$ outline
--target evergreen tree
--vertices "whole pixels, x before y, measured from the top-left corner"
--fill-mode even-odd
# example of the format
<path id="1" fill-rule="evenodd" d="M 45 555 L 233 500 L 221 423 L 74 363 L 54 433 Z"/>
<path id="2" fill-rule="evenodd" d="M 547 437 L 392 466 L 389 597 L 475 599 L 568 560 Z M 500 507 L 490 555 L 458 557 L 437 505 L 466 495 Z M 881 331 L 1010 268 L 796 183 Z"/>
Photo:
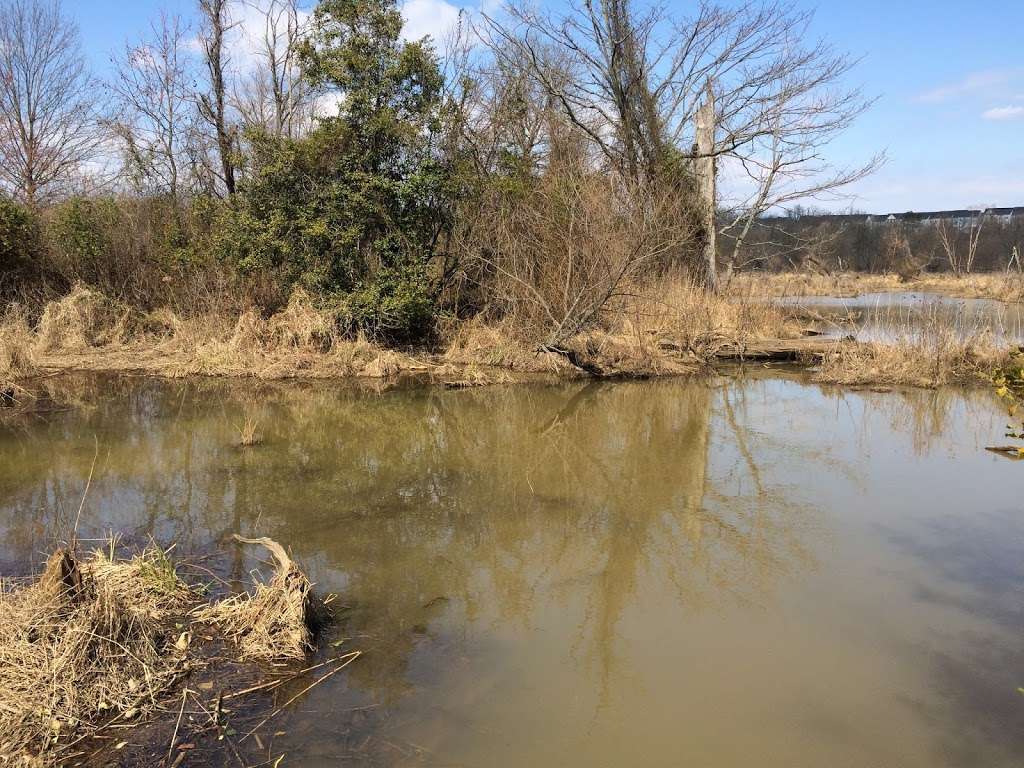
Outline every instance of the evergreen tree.
<path id="1" fill-rule="evenodd" d="M 295 140 L 254 137 L 255 168 L 235 211 L 230 247 L 244 269 L 277 268 L 289 279 L 338 300 L 352 324 L 392 338 L 417 336 L 429 329 L 432 312 L 430 266 L 440 239 L 451 221 L 452 178 L 438 150 L 444 111 L 443 79 L 429 41 L 404 42 L 399 39 L 403 21 L 394 0 L 322 0 L 314 12 L 311 32 L 300 53 L 305 74 L 324 99 L 337 100 L 336 114 L 320 118 L 308 136 Z"/>

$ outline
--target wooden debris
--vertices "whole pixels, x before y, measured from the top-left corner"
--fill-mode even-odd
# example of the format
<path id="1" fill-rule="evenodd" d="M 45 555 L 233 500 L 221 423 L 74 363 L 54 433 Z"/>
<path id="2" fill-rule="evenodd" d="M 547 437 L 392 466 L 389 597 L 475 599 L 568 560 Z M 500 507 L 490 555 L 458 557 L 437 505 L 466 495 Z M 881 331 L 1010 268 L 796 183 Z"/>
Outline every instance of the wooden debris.
<path id="1" fill-rule="evenodd" d="M 67 547 L 59 547 L 48 559 L 46 565 L 38 583 L 38 588 L 50 604 L 61 603 L 75 604 L 82 598 L 84 589 L 82 572 L 74 551 Z"/>
<path id="2" fill-rule="evenodd" d="M 809 358 L 820 358 L 835 350 L 844 340 L 817 337 L 809 338 L 768 340 L 726 344 L 715 350 L 715 357 L 719 360 L 758 361 L 796 361 Z"/>
<path id="3" fill-rule="evenodd" d="M 984 450 L 1015 460 L 1024 460 L 1024 446 L 989 446 Z"/>

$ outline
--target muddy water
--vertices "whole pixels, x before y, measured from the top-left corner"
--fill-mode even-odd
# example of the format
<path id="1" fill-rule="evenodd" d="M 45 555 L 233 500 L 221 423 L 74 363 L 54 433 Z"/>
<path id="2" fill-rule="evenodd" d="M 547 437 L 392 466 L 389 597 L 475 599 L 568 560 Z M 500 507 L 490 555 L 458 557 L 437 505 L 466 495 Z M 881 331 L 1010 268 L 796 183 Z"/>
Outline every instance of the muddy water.
<path id="1" fill-rule="evenodd" d="M 921 337 L 954 329 L 960 337 L 971 338 L 986 335 L 996 342 L 1024 343 L 1024 305 L 988 299 L 965 299 L 927 292 L 882 292 L 864 294 L 849 298 L 825 296 L 787 297 L 778 300 L 781 304 L 802 308 L 827 317 L 830 322 L 817 323 L 818 329 L 832 336 L 852 335 L 859 341 L 884 343 Z"/>
<path id="2" fill-rule="evenodd" d="M 1024 467 L 982 450 L 1001 435 L 1004 417 L 987 394 L 948 391 L 879 393 L 827 390 L 785 377 L 752 380 L 500 387 L 469 391 L 399 390 L 377 393 L 333 389 L 85 380 L 71 392 L 82 406 L 0 430 L 0 564 L 9 571 L 39 559 L 63 524 L 73 518 L 98 444 L 96 475 L 84 516 L 85 536 L 118 530 L 131 538 L 178 542 L 183 553 L 200 552 L 234 532 L 269 535 L 287 543 L 322 588 L 337 591 L 345 608 L 322 653 L 359 647 L 365 654 L 347 671 L 316 688 L 281 718 L 273 749 L 292 765 L 471 766 L 703 766 L 717 768 L 1020 766 L 1024 753 Z M 260 419 L 263 445 L 238 449 L 236 426 L 248 415 Z M 255 563 L 231 549 L 223 570 L 241 582 Z"/>

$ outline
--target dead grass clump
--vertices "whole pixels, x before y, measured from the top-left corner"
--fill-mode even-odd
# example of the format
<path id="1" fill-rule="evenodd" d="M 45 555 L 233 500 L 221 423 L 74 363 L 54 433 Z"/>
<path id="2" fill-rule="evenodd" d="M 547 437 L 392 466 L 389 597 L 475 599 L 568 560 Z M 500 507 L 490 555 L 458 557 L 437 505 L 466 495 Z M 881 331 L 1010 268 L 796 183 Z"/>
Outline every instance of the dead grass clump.
<path id="1" fill-rule="evenodd" d="M 0 583 L 0 765 L 50 766 L 65 763 L 84 742 L 113 728 L 124 729 L 143 724 L 150 714 L 171 712 L 165 705 L 173 686 L 186 672 L 226 660 L 201 649 L 202 639 L 209 634 L 209 624 L 193 634 L 196 621 L 214 622 L 239 643 L 240 658 L 281 661 L 303 655 L 312 645 L 312 622 L 324 615 L 313 599 L 309 581 L 273 540 L 259 539 L 274 554 L 278 567 L 274 578 L 251 594 L 231 598 L 196 609 L 198 594 L 180 579 L 167 552 L 153 547 L 130 559 L 115 559 L 113 545 L 80 561 L 73 548 L 61 548 L 51 557 L 38 580 Z"/>
<path id="2" fill-rule="evenodd" d="M 487 386 L 500 383 L 509 383 L 514 380 L 508 372 L 490 367 L 481 367 L 474 364 L 455 364 L 446 362 L 431 369 L 429 373 L 430 382 L 440 384 L 449 389 L 466 389 Z"/>
<path id="3" fill-rule="evenodd" d="M 164 338 L 173 338 L 185 332 L 185 322 L 172 310 L 168 308 L 160 308 L 146 314 L 142 319 L 141 326 L 142 331 Z"/>
<path id="4" fill-rule="evenodd" d="M 402 362 L 402 357 L 394 351 L 385 349 L 379 352 L 376 357 L 364 366 L 358 375 L 367 378 L 390 378 L 400 373 L 403 369 Z"/>
<path id="5" fill-rule="evenodd" d="M 262 436 L 258 434 L 259 422 L 255 419 L 247 416 L 243 423 L 236 428 L 239 434 L 239 445 L 243 447 L 250 447 L 258 445 L 262 442 Z"/>
<path id="6" fill-rule="evenodd" d="M 330 349 L 333 338 L 333 322 L 326 313 L 318 311 L 313 305 L 312 300 L 306 291 L 298 287 L 292 294 L 285 308 L 271 317 L 267 324 L 271 344 L 277 347 L 324 351 Z"/>
<path id="7" fill-rule="evenodd" d="M 960 298 L 987 298 L 1010 302 L 1024 301 L 1024 275 L 1008 273 L 992 273 L 961 275 L 949 273 L 924 273 L 910 278 L 894 273 L 873 274 L 844 272 L 827 274 L 815 273 L 768 273 L 752 272 L 734 276 L 726 289 L 729 295 L 765 298 L 771 297 L 828 296 L 849 297 L 867 293 L 897 291 L 924 291 L 941 293 Z"/>
<path id="8" fill-rule="evenodd" d="M 243 312 L 239 317 L 232 332 L 228 345 L 232 350 L 242 352 L 251 352 L 262 348 L 267 326 L 262 316 L 255 309 L 250 309 Z"/>
<path id="9" fill-rule="evenodd" d="M 17 379 L 33 376 L 38 373 L 35 356 L 33 336 L 24 317 L 19 314 L 13 314 L 0 323 L 0 385 L 7 381 L 7 386 Z"/>
<path id="10" fill-rule="evenodd" d="M 250 539 L 234 536 L 240 542 L 265 546 L 275 560 L 275 573 L 268 584 L 258 583 L 252 592 L 231 597 L 209 606 L 205 606 L 195 612 L 196 620 L 213 624 L 238 644 L 241 658 L 259 660 L 302 658 L 313 648 L 312 629 L 317 621 L 318 607 L 314 604 L 310 581 L 297 567 L 280 545 L 268 538 Z"/>
<path id="11" fill-rule="evenodd" d="M 695 370 L 698 366 L 691 356 L 679 354 L 680 350 L 673 344 L 671 350 L 664 348 L 661 340 L 654 335 L 632 328 L 625 328 L 613 333 L 598 329 L 579 336 L 570 345 L 578 359 L 598 370 L 604 375 L 635 376 L 641 377 L 677 374 Z"/>
<path id="12" fill-rule="evenodd" d="M 7 584 L 0 588 L 0 764 L 56 763 L 73 742 L 112 721 L 132 721 L 155 707 L 159 696 L 187 669 L 187 641 L 167 629 L 166 617 L 187 607 L 192 592 L 179 580 L 163 551 L 151 549 L 126 562 L 115 562 L 102 552 L 81 563 L 70 550 L 61 550 L 52 557 L 42 577 L 35 583 L 20 588 Z"/>
<path id="13" fill-rule="evenodd" d="M 443 335 L 446 341 L 445 360 L 450 363 L 491 366 L 513 370 L 532 372 L 551 369 L 548 356 L 540 355 L 527 344 L 520 340 L 507 324 L 490 325 L 475 317 L 468 320 L 456 322 Z"/>
<path id="14" fill-rule="evenodd" d="M 817 381 L 845 385 L 903 385 L 932 388 L 950 384 L 977 383 L 991 380 L 992 371 L 1008 358 L 1008 351 L 979 340 L 963 340 L 951 338 L 944 340 L 920 338 L 900 340 L 894 343 L 846 343 L 838 345 L 824 356 L 814 376 Z"/>
<path id="15" fill-rule="evenodd" d="M 63 349 L 74 350 L 125 342 L 131 332 L 131 312 L 97 292 L 79 284 L 67 296 L 56 301 L 49 302 L 44 309 L 38 328 L 37 342 L 42 352 Z"/>

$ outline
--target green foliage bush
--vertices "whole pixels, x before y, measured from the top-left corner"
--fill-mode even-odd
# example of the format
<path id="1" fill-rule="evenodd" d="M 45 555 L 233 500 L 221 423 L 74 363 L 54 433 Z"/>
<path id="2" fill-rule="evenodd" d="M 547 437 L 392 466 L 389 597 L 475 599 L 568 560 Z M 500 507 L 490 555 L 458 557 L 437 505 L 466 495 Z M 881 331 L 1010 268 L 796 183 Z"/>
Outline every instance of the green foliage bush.
<path id="1" fill-rule="evenodd" d="M 402 269 L 387 268 L 378 272 L 372 281 L 363 285 L 349 293 L 342 299 L 340 317 L 349 330 L 362 329 L 377 337 L 387 338 L 394 341 L 409 341 L 424 337 L 431 332 L 434 320 L 435 303 L 426 278 L 416 266 Z"/>
<path id="2" fill-rule="evenodd" d="M 995 374 L 994 381 L 997 395 L 1006 402 L 1009 417 L 1016 422 L 1008 425 L 1006 436 L 1019 440 L 1024 440 L 1024 420 L 1020 417 L 1021 405 L 1024 401 L 1024 348 L 1013 354 L 1009 362 Z"/>
<path id="3" fill-rule="evenodd" d="M 433 50 L 424 42 L 401 42 L 402 18 L 393 0 L 322 0 L 313 15 L 311 35 L 302 51 L 304 70 L 314 87 L 344 94 L 336 115 L 321 119 L 309 134 L 299 140 L 250 135 L 253 169 L 224 218 L 215 250 L 245 274 L 270 270 L 316 294 L 336 300 L 353 326 L 379 336 L 409 339 L 429 333 L 433 311 L 431 268 L 439 239 L 450 225 L 454 181 L 438 147 L 444 125 L 443 80 Z"/>
<path id="4" fill-rule="evenodd" d="M 27 268 L 32 264 L 37 246 L 37 228 L 35 218 L 29 209 L 7 198 L 0 197 L 0 279 L 7 278 Z"/>
<path id="5" fill-rule="evenodd" d="M 115 200 L 108 198 L 89 198 L 75 197 L 57 206 L 51 213 L 47 234 L 48 243 L 57 260 L 74 267 L 73 271 L 88 274 L 101 268 L 110 258 L 113 248 L 112 238 L 123 226 L 121 211 Z"/>

